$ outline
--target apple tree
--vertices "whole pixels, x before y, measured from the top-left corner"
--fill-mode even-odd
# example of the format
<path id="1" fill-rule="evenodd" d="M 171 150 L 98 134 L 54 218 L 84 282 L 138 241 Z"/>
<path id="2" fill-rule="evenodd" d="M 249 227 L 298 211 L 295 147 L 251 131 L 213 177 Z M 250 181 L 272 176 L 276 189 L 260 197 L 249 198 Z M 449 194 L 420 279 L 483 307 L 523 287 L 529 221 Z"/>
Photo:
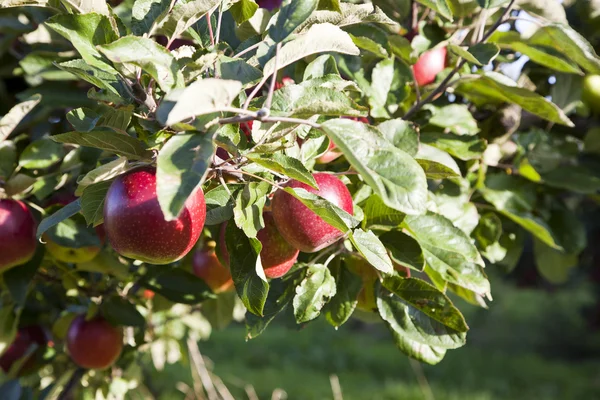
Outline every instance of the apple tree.
<path id="1" fill-rule="evenodd" d="M 0 35 L 0 218 L 0 390 L 3 399 L 119 396 L 143 386 L 141 358 L 149 352 L 157 368 L 180 360 L 197 341 L 235 321 L 246 325 L 246 340 L 259 336 L 277 316 L 290 315 L 300 327 L 320 317 L 337 329 L 351 318 L 384 323 L 401 353 L 430 364 L 441 362 L 446 352 L 465 345 L 469 326 L 452 299 L 461 298 L 475 306 L 487 308 L 493 293 L 485 270 L 513 270 L 528 239 L 532 241 L 539 272 L 552 283 L 566 280 L 587 243 L 578 207 L 598 202 L 600 133 L 594 114 L 600 113 L 600 59 L 598 55 L 598 1 L 478 0 L 393 0 L 361 1 L 319 0 L 1 0 Z"/>

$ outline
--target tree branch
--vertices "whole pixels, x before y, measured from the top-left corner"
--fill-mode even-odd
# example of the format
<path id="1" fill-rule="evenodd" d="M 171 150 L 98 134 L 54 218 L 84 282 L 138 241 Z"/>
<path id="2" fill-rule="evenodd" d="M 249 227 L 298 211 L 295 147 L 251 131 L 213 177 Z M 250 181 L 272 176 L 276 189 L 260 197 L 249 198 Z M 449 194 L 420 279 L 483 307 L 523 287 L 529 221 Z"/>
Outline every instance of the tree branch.
<path id="1" fill-rule="evenodd" d="M 462 59 L 458 64 L 440 84 L 437 88 L 432 91 L 426 98 L 418 102 L 406 113 L 402 119 L 408 120 L 426 104 L 430 103 L 437 96 L 445 91 L 454 75 L 466 64 L 466 60 Z M 490 29 L 483 35 L 482 40 L 477 43 L 485 43 L 504 21 L 505 18 L 512 8 L 516 0 L 511 0 L 511 1 L 502 14 Z"/>

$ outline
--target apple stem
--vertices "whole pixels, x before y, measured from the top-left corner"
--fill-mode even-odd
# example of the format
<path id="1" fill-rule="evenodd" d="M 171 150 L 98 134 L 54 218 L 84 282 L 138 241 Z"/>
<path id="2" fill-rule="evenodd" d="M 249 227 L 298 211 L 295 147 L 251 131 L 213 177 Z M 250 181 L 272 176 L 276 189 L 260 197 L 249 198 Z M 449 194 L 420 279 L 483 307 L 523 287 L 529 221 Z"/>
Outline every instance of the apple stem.
<path id="1" fill-rule="evenodd" d="M 277 45 L 276 49 L 274 65 L 274 71 L 272 76 L 271 83 L 265 105 L 266 108 L 270 110 L 272 103 L 273 96 L 275 89 L 277 81 L 277 74 L 279 65 L 279 54 L 281 47 L 281 43 L 280 41 Z"/>

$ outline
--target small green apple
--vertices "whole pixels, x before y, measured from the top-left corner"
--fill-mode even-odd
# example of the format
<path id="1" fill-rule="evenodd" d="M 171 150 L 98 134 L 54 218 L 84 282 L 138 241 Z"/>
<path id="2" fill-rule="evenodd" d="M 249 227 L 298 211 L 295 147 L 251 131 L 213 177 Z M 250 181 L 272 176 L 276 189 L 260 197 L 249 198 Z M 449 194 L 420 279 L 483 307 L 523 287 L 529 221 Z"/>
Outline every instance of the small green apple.
<path id="1" fill-rule="evenodd" d="M 583 79 L 582 97 L 582 101 L 594 112 L 600 114 L 600 75 L 588 75 Z"/>

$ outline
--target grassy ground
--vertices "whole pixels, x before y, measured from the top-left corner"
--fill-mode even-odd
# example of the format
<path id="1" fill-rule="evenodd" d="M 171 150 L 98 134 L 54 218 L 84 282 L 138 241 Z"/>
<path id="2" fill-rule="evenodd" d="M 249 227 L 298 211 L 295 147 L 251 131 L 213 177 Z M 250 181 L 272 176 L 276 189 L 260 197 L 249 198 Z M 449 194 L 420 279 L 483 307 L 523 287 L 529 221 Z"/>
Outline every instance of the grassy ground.
<path id="1" fill-rule="evenodd" d="M 582 324 L 574 315 L 577 307 L 587 301 L 587 297 L 566 292 L 559 295 L 524 291 L 505 290 L 497 298 L 491 311 L 471 311 L 468 320 L 472 321 L 472 331 L 467 346 L 450 352 L 439 366 L 416 365 L 395 349 L 383 326 L 350 324 L 337 331 L 324 323 L 317 322 L 296 333 L 281 325 L 271 325 L 261 337 L 249 342 L 244 341 L 244 328 L 236 325 L 214 333 L 209 341 L 200 343 L 200 350 L 214 362 L 216 374 L 222 378 L 237 399 L 245 399 L 243 384 L 252 384 L 260 399 L 270 399 L 272 391 L 277 387 L 286 391 L 289 399 L 333 399 L 328 376 L 335 373 L 339 378 L 345 400 L 364 399 L 426 399 L 417 378 L 420 373 L 424 375 L 435 400 L 542 400 L 600 399 L 600 359 L 588 357 L 579 361 L 567 361 L 565 356 L 571 344 L 575 350 L 580 348 L 577 336 Z M 184 397 L 173 388 L 176 381 L 191 383 L 188 366 L 180 364 L 168 367 L 166 371 L 153 374 L 152 387 L 164 393 L 162 399 L 174 399 Z M 590 338 L 581 334 L 579 342 L 586 342 Z M 552 351 L 552 342 L 561 347 Z"/>

